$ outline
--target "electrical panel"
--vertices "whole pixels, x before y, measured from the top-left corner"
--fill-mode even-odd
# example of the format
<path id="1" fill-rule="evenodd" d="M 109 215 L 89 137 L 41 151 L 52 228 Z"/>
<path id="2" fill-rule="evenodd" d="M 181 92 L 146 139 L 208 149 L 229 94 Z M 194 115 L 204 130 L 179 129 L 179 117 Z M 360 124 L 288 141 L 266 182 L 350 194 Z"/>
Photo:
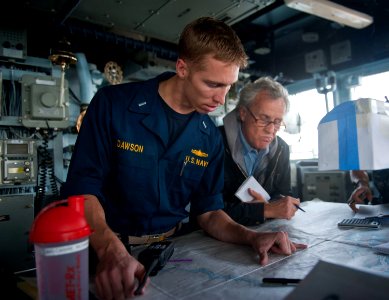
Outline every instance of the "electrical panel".
<path id="1" fill-rule="evenodd" d="M 0 177 L 0 185 L 19 184 L 32 184 L 36 182 L 37 157 L 36 144 L 35 140 L 23 140 L 9 139 L 7 140 L 0 140 L 0 164 L 1 168 Z"/>
<path id="2" fill-rule="evenodd" d="M 326 58 L 325 54 L 323 50 L 320 49 L 315 51 L 311 52 L 305 54 L 305 69 L 307 73 L 314 73 L 323 71 L 327 70 Z"/>
<path id="3" fill-rule="evenodd" d="M 19 194 L 15 195 L 0 195 L 0 266 L 9 270 L 18 271 L 29 269 L 35 267 L 32 245 L 28 240 L 28 235 L 34 219 L 34 194 Z"/>
<path id="4" fill-rule="evenodd" d="M 25 59 L 27 55 L 27 35 L 25 30 L 0 30 L 0 56 L 12 58 L 17 59 Z"/>
<path id="5" fill-rule="evenodd" d="M 333 65 L 340 64 L 346 62 L 351 61 L 352 57 L 351 50 L 351 44 L 349 40 L 348 40 L 337 43 L 330 46 L 331 64 Z"/>
<path id="6" fill-rule="evenodd" d="M 316 171 L 304 173 L 303 197 L 304 201 L 311 200 L 315 198 L 330 202 L 335 202 L 346 203 L 348 198 L 352 192 L 353 188 L 348 172 L 340 171 Z"/>
<path id="7" fill-rule="evenodd" d="M 69 97 L 66 79 L 62 87 L 60 78 L 55 78 L 48 76 L 43 76 L 23 75 L 21 80 L 22 82 L 22 123 L 25 127 L 42 128 L 64 129 L 70 126 L 69 117 Z"/>

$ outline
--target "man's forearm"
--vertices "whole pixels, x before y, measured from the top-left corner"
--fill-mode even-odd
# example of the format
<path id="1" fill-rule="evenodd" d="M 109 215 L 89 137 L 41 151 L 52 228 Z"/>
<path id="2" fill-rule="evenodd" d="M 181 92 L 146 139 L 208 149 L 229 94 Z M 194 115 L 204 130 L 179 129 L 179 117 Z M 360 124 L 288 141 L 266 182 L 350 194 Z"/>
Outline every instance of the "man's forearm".
<path id="1" fill-rule="evenodd" d="M 244 226 L 239 224 L 234 221 L 222 210 L 219 210 L 206 213 L 198 217 L 198 222 L 201 228 L 213 237 L 221 241 L 239 244 L 251 244 L 251 242 L 254 238 L 255 232 L 249 229 Z"/>
<path id="2" fill-rule="evenodd" d="M 99 258 L 106 252 L 108 247 L 113 244 L 121 243 L 119 239 L 113 231 L 109 227 L 106 222 L 104 210 L 96 196 L 92 195 L 84 195 L 85 199 L 85 216 L 87 220 L 93 231 L 90 240 L 91 245 L 94 249 Z"/>

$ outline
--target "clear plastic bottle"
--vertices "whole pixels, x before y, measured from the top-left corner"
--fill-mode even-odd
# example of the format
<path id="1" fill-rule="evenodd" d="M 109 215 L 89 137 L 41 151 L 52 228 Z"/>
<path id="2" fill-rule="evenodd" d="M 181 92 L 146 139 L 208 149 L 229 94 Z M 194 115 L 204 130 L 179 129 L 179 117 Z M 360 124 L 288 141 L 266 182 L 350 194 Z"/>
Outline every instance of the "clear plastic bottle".
<path id="1" fill-rule="evenodd" d="M 88 250 L 89 240 L 91 230 L 84 216 L 84 196 L 72 196 L 65 200 L 58 201 L 47 206 L 38 214 L 33 223 L 30 233 L 30 241 L 34 243 L 39 300 L 54 299 L 72 299 L 83 300 L 88 299 L 89 295 Z"/>

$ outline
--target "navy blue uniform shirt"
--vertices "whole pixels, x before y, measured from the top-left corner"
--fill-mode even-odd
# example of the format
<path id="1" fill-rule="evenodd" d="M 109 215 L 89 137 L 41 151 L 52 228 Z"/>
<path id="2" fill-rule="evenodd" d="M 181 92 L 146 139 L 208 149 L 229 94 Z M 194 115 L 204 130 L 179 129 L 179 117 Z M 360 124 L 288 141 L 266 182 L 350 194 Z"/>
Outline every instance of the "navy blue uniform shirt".
<path id="1" fill-rule="evenodd" d="M 97 196 L 105 211 L 107 222 L 111 229 L 116 232 L 132 235 L 156 234 L 168 231 L 190 214 L 185 209 L 190 202 L 191 213 L 195 215 L 223 208 L 222 190 L 223 186 L 223 159 L 224 151 L 221 135 L 209 117 L 205 114 L 194 113 L 189 123 L 174 143 L 168 148 L 168 128 L 165 114 L 158 91 L 159 82 L 167 79 L 175 74 L 165 73 L 155 78 L 144 82 L 130 83 L 100 88 L 92 100 L 83 121 L 81 131 L 78 135 L 67 178 L 62 190 L 62 197 L 80 194 L 91 194 Z"/>

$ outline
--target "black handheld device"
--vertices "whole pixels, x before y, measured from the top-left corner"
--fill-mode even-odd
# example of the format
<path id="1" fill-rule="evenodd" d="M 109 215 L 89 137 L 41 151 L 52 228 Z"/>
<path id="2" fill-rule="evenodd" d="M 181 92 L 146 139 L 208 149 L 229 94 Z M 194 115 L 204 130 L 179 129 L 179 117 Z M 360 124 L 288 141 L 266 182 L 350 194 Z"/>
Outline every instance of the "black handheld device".
<path id="1" fill-rule="evenodd" d="M 149 276 L 154 276 L 164 267 L 166 263 L 172 255 L 174 251 L 174 245 L 172 241 L 163 241 L 157 242 L 151 244 L 145 249 L 139 253 L 138 257 L 138 261 L 143 264 L 146 270 L 146 273 L 135 292 L 136 295 L 139 295 L 146 281 Z"/>

